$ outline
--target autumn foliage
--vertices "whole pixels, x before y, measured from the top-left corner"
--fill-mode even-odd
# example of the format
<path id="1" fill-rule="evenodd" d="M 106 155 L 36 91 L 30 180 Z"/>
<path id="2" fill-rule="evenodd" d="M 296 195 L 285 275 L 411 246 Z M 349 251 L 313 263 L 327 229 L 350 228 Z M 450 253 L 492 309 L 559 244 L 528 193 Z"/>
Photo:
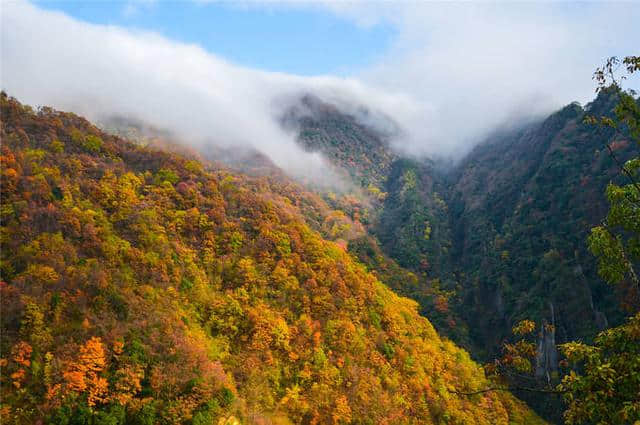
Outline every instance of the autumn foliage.
<path id="1" fill-rule="evenodd" d="M 338 245 L 323 238 L 320 232 L 344 234 L 343 219 L 287 181 L 239 175 L 176 155 L 143 148 L 104 133 L 80 117 L 46 108 L 35 111 L 2 94 L 1 242 L 2 356 L 2 423 L 171 424 L 394 424 L 441 423 L 490 424 L 541 423 L 539 419 L 508 393 L 487 393 L 472 397 L 459 397 L 450 390 L 483 388 L 486 384 L 484 373 L 461 348 L 438 336 L 429 322 L 417 313 L 416 303 L 394 294 Z"/>

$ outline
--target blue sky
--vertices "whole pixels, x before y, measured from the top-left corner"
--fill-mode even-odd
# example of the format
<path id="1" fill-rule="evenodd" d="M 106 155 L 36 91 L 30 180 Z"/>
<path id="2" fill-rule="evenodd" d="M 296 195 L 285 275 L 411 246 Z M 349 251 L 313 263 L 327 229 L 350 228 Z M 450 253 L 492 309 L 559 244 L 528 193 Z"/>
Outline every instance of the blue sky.
<path id="1" fill-rule="evenodd" d="M 320 8 L 300 7 L 278 7 L 276 11 L 267 7 L 242 7 L 223 2 L 206 3 L 178 1 L 142 1 L 138 2 L 108 1 L 36 1 L 42 8 L 61 11 L 80 20 L 98 24 L 107 24 L 154 31 L 176 41 L 198 44 L 210 52 L 240 65 L 263 70 L 284 72 L 301 75 L 330 75 L 346 76 L 355 74 L 378 60 L 387 49 L 394 38 L 395 31 L 393 25 L 381 23 L 376 25 L 364 26 Z"/>

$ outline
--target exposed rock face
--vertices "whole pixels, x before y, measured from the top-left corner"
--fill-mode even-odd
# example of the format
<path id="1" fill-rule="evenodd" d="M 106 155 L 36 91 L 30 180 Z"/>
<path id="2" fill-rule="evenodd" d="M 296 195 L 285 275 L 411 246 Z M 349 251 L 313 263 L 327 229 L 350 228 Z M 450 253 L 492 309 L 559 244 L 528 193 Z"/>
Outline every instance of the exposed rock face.
<path id="1" fill-rule="evenodd" d="M 557 372 L 558 358 L 558 352 L 556 347 L 555 328 L 555 313 L 553 303 L 550 303 L 551 317 L 551 323 L 547 323 L 545 319 L 542 324 L 539 336 L 536 357 L 536 370 L 535 374 L 536 378 L 546 380 L 549 384 Z"/>
<path id="2" fill-rule="evenodd" d="M 606 316 L 603 312 L 596 310 L 594 311 L 595 317 L 595 321 L 599 329 L 603 330 L 609 327 L 608 321 Z"/>

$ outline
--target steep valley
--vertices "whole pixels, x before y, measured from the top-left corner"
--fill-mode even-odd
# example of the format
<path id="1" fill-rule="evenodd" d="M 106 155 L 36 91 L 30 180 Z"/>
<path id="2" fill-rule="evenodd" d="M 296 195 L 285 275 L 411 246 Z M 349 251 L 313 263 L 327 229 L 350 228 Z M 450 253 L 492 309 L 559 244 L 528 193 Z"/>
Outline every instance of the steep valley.
<path id="1" fill-rule="evenodd" d="M 515 322 L 527 318 L 555 324 L 557 342 L 592 338 L 596 332 L 619 322 L 625 314 L 620 304 L 638 305 L 638 297 L 633 288 L 619 288 L 614 292 L 597 277 L 594 258 L 586 248 L 586 237 L 591 227 L 599 223 L 608 209 L 604 193 L 608 182 L 619 177 L 619 167 L 605 149 L 607 142 L 615 148 L 616 161 L 623 162 L 637 152 L 637 146 L 628 140 L 583 122 L 585 115 L 611 115 L 616 97 L 602 91 L 595 100 L 584 108 L 571 104 L 543 120 L 514 129 L 496 132 L 453 167 L 446 167 L 427 159 L 411 158 L 388 154 L 392 161 L 381 170 L 374 167 L 370 179 L 362 178 L 374 158 L 367 156 L 382 145 L 392 152 L 384 137 L 370 132 L 367 137 L 355 136 L 365 134 L 355 117 L 321 114 L 302 122 L 300 137 L 304 146 L 324 153 L 340 167 L 351 169 L 354 162 L 360 164 L 358 178 L 378 185 L 383 195 L 379 203 L 366 213 L 369 231 L 377 237 L 383 252 L 401 266 L 414 272 L 419 283 L 391 284 L 396 290 L 419 301 L 423 313 L 432 319 L 440 331 L 471 349 L 477 358 L 487 360 L 496 355 Z M 308 135 L 321 133 L 328 135 L 329 142 Z M 376 148 L 352 147 L 354 142 Z"/>

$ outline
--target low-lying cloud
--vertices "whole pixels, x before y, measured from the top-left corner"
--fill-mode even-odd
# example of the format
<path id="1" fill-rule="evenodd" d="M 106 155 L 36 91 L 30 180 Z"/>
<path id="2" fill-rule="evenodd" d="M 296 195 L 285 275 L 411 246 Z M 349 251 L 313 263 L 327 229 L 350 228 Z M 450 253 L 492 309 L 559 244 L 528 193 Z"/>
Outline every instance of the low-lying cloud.
<path id="1" fill-rule="evenodd" d="M 392 141 L 396 147 L 410 153 L 459 158 L 497 126 L 546 113 L 574 100 L 586 102 L 593 96 L 592 72 L 607 56 L 633 54 L 640 36 L 640 6 L 632 3 L 457 4 L 445 3 L 368 3 L 269 4 L 269 8 L 288 7 L 323 7 L 362 26 L 387 20 L 397 27 L 397 39 L 377 63 L 349 79 L 328 76 L 306 77 L 249 69 L 224 60 L 195 45 L 174 42 L 153 33 L 85 23 L 56 12 L 45 11 L 29 3 L 20 1 L 2 3 L 1 87 L 24 102 L 75 111 L 98 121 L 108 115 L 126 116 L 167 129 L 204 150 L 210 144 L 254 147 L 271 157 L 274 162 L 294 175 L 326 174 L 320 157 L 303 152 L 295 143 L 295 135 L 280 126 L 281 115 L 307 92 L 384 128 L 399 128 Z M 360 114 L 364 106 L 368 114 Z"/>
<path id="2" fill-rule="evenodd" d="M 361 79 L 374 87 L 396 93 L 409 93 L 424 104 L 424 114 L 419 116 L 419 121 L 405 123 L 412 134 L 409 150 L 448 154 L 464 153 L 495 127 L 525 118 L 546 114 L 573 101 L 588 102 L 594 97 L 593 71 L 609 56 L 622 56 L 640 53 L 640 3 L 630 2 L 480 2 L 476 3 L 428 2 L 376 3 L 356 1 L 347 3 L 326 1 L 325 7 L 362 25 L 373 25 L 381 21 L 391 21 L 399 30 L 395 43 L 377 64 L 360 75 Z M 638 84 L 638 78 L 629 83 Z"/>
<path id="3" fill-rule="evenodd" d="M 327 177 L 322 158 L 317 154 L 304 153 L 295 142 L 295 135 L 281 127 L 280 119 L 284 112 L 305 93 L 314 93 L 327 101 L 339 104 L 347 111 L 357 112 L 358 104 L 387 105 L 397 110 L 411 108 L 411 100 L 376 91 L 355 80 L 326 77 L 305 77 L 248 69 L 235 65 L 208 53 L 198 46 L 174 42 L 156 34 L 80 22 L 60 13 L 42 10 L 26 2 L 3 3 L 2 32 L 2 88 L 23 102 L 35 105 L 49 105 L 62 110 L 70 110 L 100 121 L 112 115 L 129 117 L 170 131 L 181 139 L 206 151 L 208 145 L 253 147 L 265 153 L 277 164 L 294 175 Z"/>

